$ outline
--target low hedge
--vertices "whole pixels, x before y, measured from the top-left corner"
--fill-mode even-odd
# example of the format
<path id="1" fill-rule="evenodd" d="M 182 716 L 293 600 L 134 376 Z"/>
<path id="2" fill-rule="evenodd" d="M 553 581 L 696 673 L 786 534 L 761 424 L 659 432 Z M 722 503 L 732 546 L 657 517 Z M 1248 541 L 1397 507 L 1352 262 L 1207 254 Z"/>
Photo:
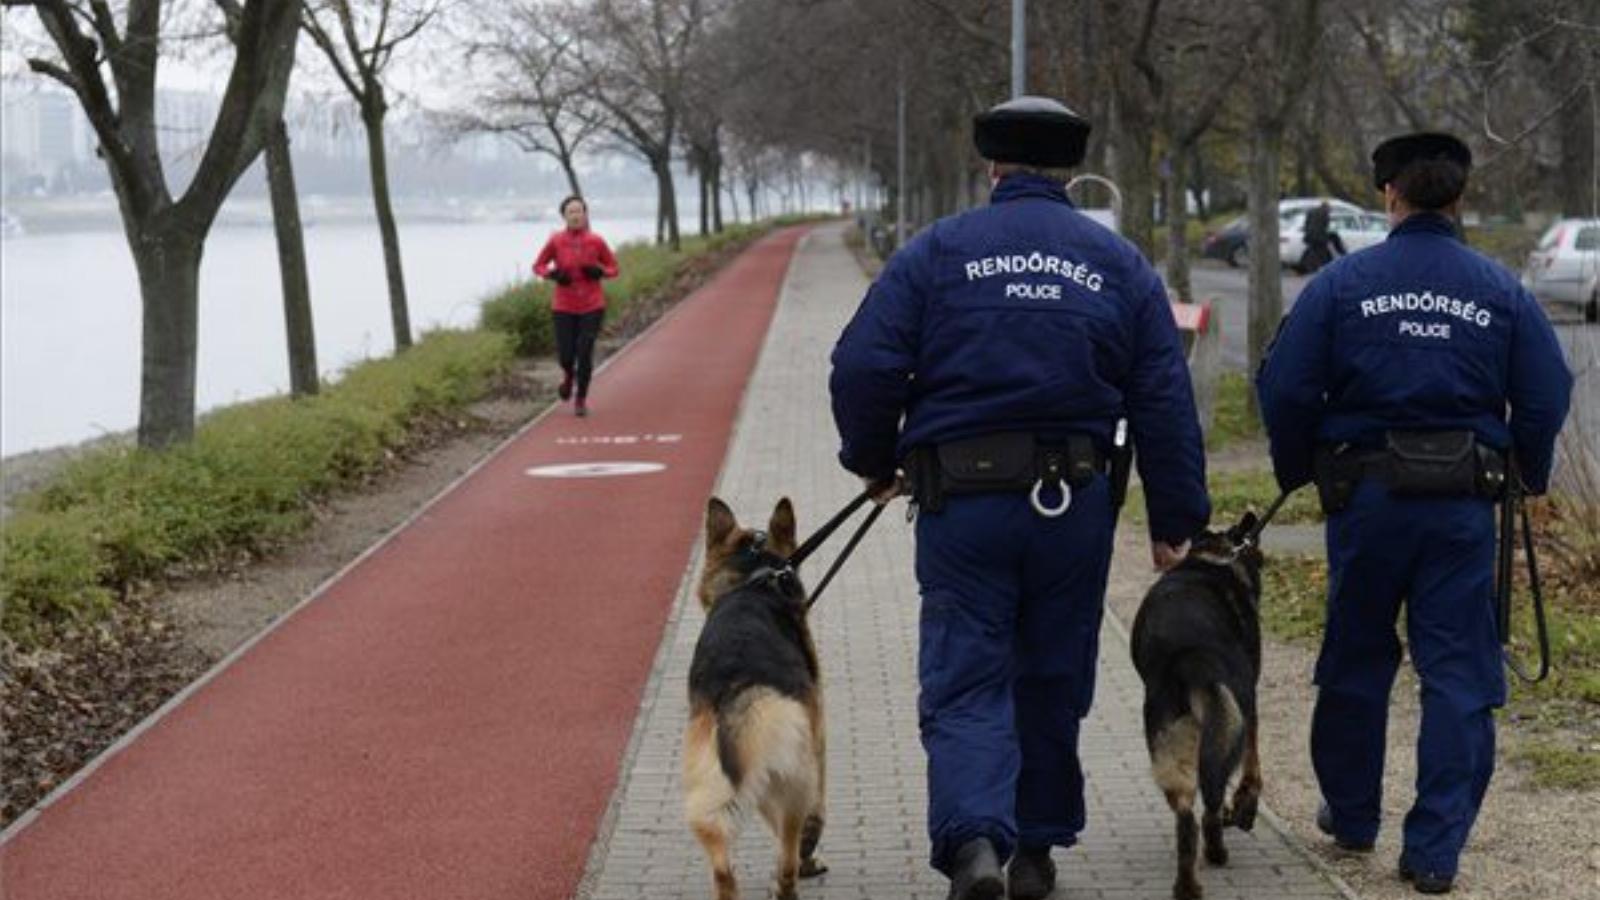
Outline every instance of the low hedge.
<path id="1" fill-rule="evenodd" d="M 311 521 L 316 500 L 383 467 L 421 419 L 451 414 L 487 392 L 491 381 L 513 361 L 509 340 L 494 332 L 445 332 L 430 333 L 401 356 L 361 363 L 318 396 L 296 400 L 280 396 L 224 408 L 202 418 L 193 442 L 159 453 L 123 446 L 87 455 L 68 464 L 45 489 L 19 500 L 18 511 L 0 530 L 0 631 L 23 648 L 47 643 L 54 628 L 91 621 L 118 595 L 171 573 L 215 571 L 237 558 L 253 556 L 304 530 Z"/>

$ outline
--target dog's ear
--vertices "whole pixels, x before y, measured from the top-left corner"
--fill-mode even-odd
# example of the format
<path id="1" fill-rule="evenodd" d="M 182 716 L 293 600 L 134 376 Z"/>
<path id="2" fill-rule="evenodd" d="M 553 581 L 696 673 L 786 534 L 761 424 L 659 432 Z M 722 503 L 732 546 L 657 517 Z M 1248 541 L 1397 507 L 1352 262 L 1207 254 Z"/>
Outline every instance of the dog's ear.
<path id="1" fill-rule="evenodd" d="M 731 509 L 717 497 L 710 497 L 707 506 L 705 525 L 707 548 L 714 549 L 722 546 L 739 526 Z"/>
<path id="2" fill-rule="evenodd" d="M 785 557 L 792 555 L 797 546 L 795 516 L 792 504 L 788 497 L 784 497 L 778 501 L 769 523 L 768 532 L 773 552 Z"/>
<path id="3" fill-rule="evenodd" d="M 1258 518 L 1253 511 L 1246 511 L 1240 521 L 1227 532 L 1227 536 L 1230 542 L 1236 546 L 1240 545 L 1256 528 Z"/>

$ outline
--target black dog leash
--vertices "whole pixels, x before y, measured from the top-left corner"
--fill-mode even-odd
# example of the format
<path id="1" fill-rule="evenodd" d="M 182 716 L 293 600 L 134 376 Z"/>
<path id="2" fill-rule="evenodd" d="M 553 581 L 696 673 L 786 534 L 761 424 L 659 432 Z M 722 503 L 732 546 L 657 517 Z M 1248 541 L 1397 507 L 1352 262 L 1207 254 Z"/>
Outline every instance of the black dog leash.
<path id="1" fill-rule="evenodd" d="M 1236 545 L 1241 547 L 1258 545 L 1260 536 L 1270 522 L 1285 503 L 1294 490 L 1282 491 L 1266 512 Z"/>
<path id="2" fill-rule="evenodd" d="M 806 540 L 786 561 L 786 568 L 794 570 L 811 555 L 864 504 L 871 500 L 874 492 L 868 488 L 852 500 Z M 885 508 L 886 504 L 879 504 L 873 509 L 858 527 L 846 545 L 807 600 L 806 605 L 807 611 L 811 608 Z"/>
<path id="3" fill-rule="evenodd" d="M 1496 583 L 1496 607 L 1498 628 L 1507 667 L 1526 683 L 1538 683 L 1548 676 L 1552 664 L 1547 625 L 1530 518 L 1521 488 L 1520 475 L 1513 460 L 1509 467 L 1505 496 L 1501 502 Z M 1511 610 L 1514 591 L 1514 562 L 1517 522 L 1519 517 L 1533 603 L 1539 658 L 1537 673 L 1531 677 L 1511 653 Z"/>

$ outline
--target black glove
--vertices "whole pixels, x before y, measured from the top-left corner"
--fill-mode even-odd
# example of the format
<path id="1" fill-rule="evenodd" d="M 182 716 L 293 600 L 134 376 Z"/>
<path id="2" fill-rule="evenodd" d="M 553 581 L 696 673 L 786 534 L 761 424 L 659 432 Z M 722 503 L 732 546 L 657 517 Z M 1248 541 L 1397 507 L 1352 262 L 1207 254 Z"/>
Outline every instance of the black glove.
<path id="1" fill-rule="evenodd" d="M 589 280 L 600 281 L 604 275 L 604 271 L 599 265 L 587 265 L 582 268 L 582 272 Z"/>
<path id="2" fill-rule="evenodd" d="M 560 285 L 567 286 L 571 284 L 572 280 L 571 276 L 560 269 L 553 269 L 545 276 Z"/>

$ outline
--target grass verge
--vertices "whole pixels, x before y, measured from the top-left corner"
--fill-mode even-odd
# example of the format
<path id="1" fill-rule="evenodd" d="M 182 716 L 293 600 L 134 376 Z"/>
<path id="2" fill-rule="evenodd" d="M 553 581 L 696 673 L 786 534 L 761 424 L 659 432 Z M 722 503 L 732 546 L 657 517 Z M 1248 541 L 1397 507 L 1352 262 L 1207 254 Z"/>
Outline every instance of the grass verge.
<path id="1" fill-rule="evenodd" d="M 1211 498 L 1213 527 L 1232 526 L 1250 509 L 1261 515 L 1277 498 L 1280 492 L 1275 478 L 1266 470 L 1250 469 L 1246 470 L 1213 471 L 1208 474 L 1208 489 Z M 1294 492 L 1273 520 L 1273 524 L 1308 524 L 1322 521 L 1323 517 L 1315 491 L 1308 486 Z M 1122 515 L 1126 521 L 1141 525 L 1147 521 L 1143 485 L 1132 485 Z"/>
<path id="2" fill-rule="evenodd" d="M 203 417 L 191 443 L 159 453 L 120 446 L 73 460 L 43 490 L 18 500 L 18 510 L 0 533 L 0 600 L 4 607 L 0 622 L 5 637 L 24 649 L 48 643 L 57 628 L 88 623 L 104 614 L 113 600 L 170 575 L 216 571 L 259 554 L 306 529 L 320 500 L 338 488 L 358 483 L 384 468 L 429 427 L 457 414 L 466 404 L 482 396 L 512 360 L 509 340 L 493 332 L 432 332 L 400 356 L 359 364 L 318 396 L 294 400 L 276 397 L 225 408 Z"/>
<path id="3" fill-rule="evenodd" d="M 1212 427 L 1206 435 L 1206 446 L 1209 451 L 1217 451 L 1244 441 L 1261 438 L 1264 434 L 1260 421 L 1248 408 L 1248 394 L 1251 389 L 1250 379 L 1244 372 L 1226 371 L 1219 376 L 1216 389 Z"/>

